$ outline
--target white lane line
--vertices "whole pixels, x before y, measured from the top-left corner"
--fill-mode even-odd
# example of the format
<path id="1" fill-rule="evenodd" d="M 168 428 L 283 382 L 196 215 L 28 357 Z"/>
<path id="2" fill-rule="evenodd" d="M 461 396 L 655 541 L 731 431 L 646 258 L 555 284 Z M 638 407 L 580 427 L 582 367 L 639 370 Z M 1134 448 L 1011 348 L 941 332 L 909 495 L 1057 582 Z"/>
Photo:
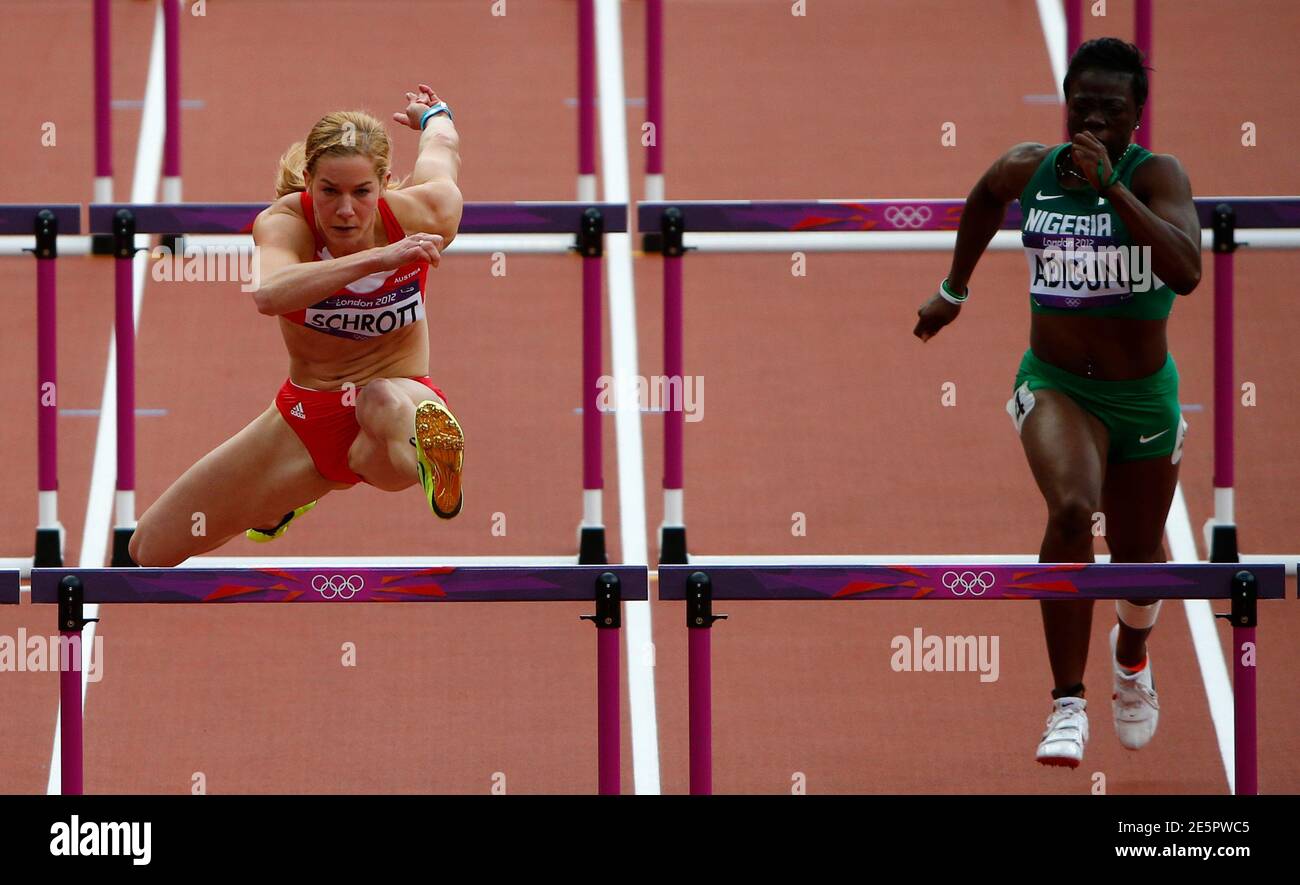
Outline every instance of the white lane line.
<path id="1" fill-rule="evenodd" d="M 1189 629 L 1198 662 L 1230 792 L 1235 792 L 1234 765 L 1233 695 L 1226 664 L 1218 636 L 1209 600 L 1183 600 Z M 1063 6 L 1060 0 L 1037 0 L 1037 6 L 1058 96 L 1064 102 L 1062 87 L 1066 66 L 1066 24 Z M 1200 562 L 1187 504 L 1179 482 L 1166 521 L 1166 531 L 1172 560 L 1176 562 Z"/>
<path id="2" fill-rule="evenodd" d="M 1219 637 L 1210 600 L 1183 600 L 1193 645 L 1201 673 L 1212 722 L 1216 734 L 1229 792 L 1235 794 L 1235 764 L 1234 699 L 1231 681 Z M 1179 483 L 1165 524 L 1172 559 L 1177 562 L 1195 562 L 1200 561 L 1187 505 Z"/>
<path id="3" fill-rule="evenodd" d="M 601 154 L 605 202 L 627 204 L 630 198 L 627 155 L 622 39 L 619 0 L 597 0 L 596 24 Z M 624 604 L 629 698 L 635 792 L 639 794 L 660 794 L 659 754 L 653 664 L 650 602 L 628 602 Z M 621 396 L 616 406 L 616 429 L 622 562 L 631 565 L 648 564 L 641 417 L 637 403 Z M 612 365 L 616 389 L 625 390 L 638 373 L 635 300 L 630 235 L 617 232 L 606 237 Z"/>
<path id="4" fill-rule="evenodd" d="M 111 332 L 90 486 L 83 529 L 79 562 L 80 568 L 99 568 L 105 565 L 116 479 L 116 367 L 114 339 Z M 157 5 L 141 125 L 134 168 L 131 201 L 137 203 L 156 202 L 160 175 L 163 140 L 164 69 L 163 64 L 163 21 L 161 5 Z M 137 252 L 133 264 L 133 299 L 135 324 L 138 328 L 148 257 L 147 252 Z M 61 767 L 60 750 L 61 710 L 56 719 L 47 794 L 58 794 L 61 789 Z M 83 650 L 93 651 L 97 622 L 91 622 L 83 630 Z M 82 676 L 82 707 L 84 713 L 90 667 L 85 667 Z M 99 605 L 89 604 L 85 606 L 85 618 L 99 618 Z M 105 276 L 97 283 L 108 286 L 112 276 Z M 144 237 L 137 237 L 137 246 L 144 245 Z"/>
<path id="5" fill-rule="evenodd" d="M 1062 0 L 1036 0 L 1038 13 L 1045 40 L 1058 102 L 1064 103 L 1063 82 L 1068 62 L 1066 45 L 1067 35 L 1066 22 Z"/>

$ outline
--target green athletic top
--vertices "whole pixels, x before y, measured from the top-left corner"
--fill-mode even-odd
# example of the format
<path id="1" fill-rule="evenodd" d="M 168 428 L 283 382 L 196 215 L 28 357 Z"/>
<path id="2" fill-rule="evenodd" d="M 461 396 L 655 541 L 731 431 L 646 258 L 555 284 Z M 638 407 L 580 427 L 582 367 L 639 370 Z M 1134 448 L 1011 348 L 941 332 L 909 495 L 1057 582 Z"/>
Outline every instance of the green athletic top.
<path id="1" fill-rule="evenodd" d="M 1176 294 L 1152 272 L 1149 248 L 1134 247 L 1129 232 L 1113 207 L 1090 186 L 1067 190 L 1060 185 L 1055 171 L 1058 155 L 1070 145 L 1061 144 L 1049 151 L 1021 194 L 1022 238 L 1028 263 L 1032 312 L 1143 319 L 1167 319 Z M 1153 154 L 1134 144 L 1120 163 L 1118 180 L 1129 188 L 1134 170 Z"/>

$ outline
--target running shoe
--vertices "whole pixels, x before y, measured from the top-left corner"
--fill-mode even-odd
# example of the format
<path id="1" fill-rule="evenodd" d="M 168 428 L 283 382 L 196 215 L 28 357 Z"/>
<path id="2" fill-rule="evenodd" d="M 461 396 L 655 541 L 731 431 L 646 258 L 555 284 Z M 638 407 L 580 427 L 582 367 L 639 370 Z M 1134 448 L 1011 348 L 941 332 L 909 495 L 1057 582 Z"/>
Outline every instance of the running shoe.
<path id="1" fill-rule="evenodd" d="M 1070 696 L 1055 700 L 1036 754 L 1037 761 L 1044 765 L 1074 768 L 1080 764 L 1089 735 L 1089 729 L 1086 711 L 1086 699 Z"/>
<path id="2" fill-rule="evenodd" d="M 1150 741 L 1156 730 L 1159 713 L 1158 697 L 1154 687 L 1151 661 L 1149 653 L 1141 670 L 1136 673 L 1127 673 L 1115 658 L 1119 625 L 1115 624 L 1109 637 L 1112 656 L 1113 676 L 1113 694 L 1112 703 L 1115 728 L 1121 744 L 1131 750 L 1140 749 Z"/>
<path id="3" fill-rule="evenodd" d="M 415 417 L 415 435 L 409 441 L 416 448 L 419 479 L 430 507 L 437 516 L 444 519 L 451 519 L 461 511 L 463 504 L 461 481 L 464 442 L 463 431 L 456 419 L 444 405 L 432 400 L 424 400 L 417 407 Z"/>
<path id="4" fill-rule="evenodd" d="M 317 501 L 312 501 L 286 514 L 274 528 L 268 529 L 249 528 L 246 532 L 246 536 L 249 540 L 260 543 L 270 542 L 282 536 L 291 522 L 298 517 L 304 514 L 316 506 Z"/>

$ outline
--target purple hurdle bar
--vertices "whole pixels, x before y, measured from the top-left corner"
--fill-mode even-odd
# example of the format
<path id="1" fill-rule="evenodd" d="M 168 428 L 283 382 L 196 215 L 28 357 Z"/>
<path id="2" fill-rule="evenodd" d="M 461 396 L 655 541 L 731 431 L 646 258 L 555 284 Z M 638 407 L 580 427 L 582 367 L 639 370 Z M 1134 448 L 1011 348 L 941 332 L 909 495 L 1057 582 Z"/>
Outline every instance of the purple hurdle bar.
<path id="1" fill-rule="evenodd" d="M 163 197 L 170 202 L 177 202 L 181 199 L 180 128 L 180 56 L 179 34 L 180 0 L 163 0 L 165 64 L 165 125 L 163 159 Z"/>
<path id="2" fill-rule="evenodd" d="M 576 196 L 579 201 L 593 201 L 597 198 L 595 178 L 596 134 L 595 117 L 596 95 L 596 65 L 595 0 L 580 0 L 577 4 L 578 28 L 578 180 Z"/>
<path id="3" fill-rule="evenodd" d="M 110 0 L 94 0 L 93 13 L 94 126 L 95 150 L 95 200 L 107 201 L 112 199 L 112 138 L 111 115 L 111 55 Z"/>
<path id="4" fill-rule="evenodd" d="M 580 553 L 582 563 L 605 563 L 605 550 L 600 500 L 586 493 L 603 489 L 603 467 L 599 402 L 602 343 L 601 299 L 603 270 L 602 234 L 627 231 L 627 208 L 626 204 L 518 202 L 465 204 L 460 233 L 529 234 L 574 233 L 583 254 L 583 348 L 582 371 L 584 495 Z M 156 204 L 93 204 L 89 211 L 91 233 L 113 233 L 121 240 L 115 247 L 115 276 L 117 367 L 118 502 L 112 565 L 131 566 L 127 547 L 134 520 L 135 416 L 133 281 L 133 238 L 114 229 L 119 211 L 126 210 L 132 223 L 132 234 L 246 234 L 266 203 L 201 204 L 197 203 Z M 599 212 L 598 230 L 592 230 L 588 211 Z"/>
<path id="5" fill-rule="evenodd" d="M 20 573 L 16 570 L 0 570 L 0 606 L 9 604 L 16 605 L 20 603 Z"/>
<path id="6" fill-rule="evenodd" d="M 920 565 L 804 566 L 783 567 L 659 565 L 658 573 L 659 600 L 682 600 L 702 615 L 693 623 L 688 616 L 689 664 L 688 686 L 691 795 L 712 793 L 710 638 L 713 600 L 993 600 L 1149 598 L 1234 600 L 1240 574 L 1252 574 L 1251 619 L 1256 598 L 1282 599 L 1285 593 L 1285 565 L 1187 564 L 975 564 L 969 565 Z M 1234 627 L 1235 779 L 1237 795 L 1254 795 L 1257 789 L 1255 665 L 1243 665 L 1243 642 L 1255 642 L 1255 627 Z"/>
<path id="7" fill-rule="evenodd" d="M 33 569 L 31 581 L 32 604 L 60 604 L 60 619 L 80 620 L 82 604 L 170 604 L 442 602 L 483 602 L 596 601 L 597 614 L 586 617 L 597 625 L 597 742 L 598 788 L 601 795 L 618 795 L 621 785 L 620 656 L 621 622 L 619 615 L 621 601 L 648 601 L 648 569 L 644 566 L 473 567 L 282 569 Z M 81 795 L 83 787 L 83 732 L 80 660 L 75 668 L 63 668 L 60 677 L 62 794 Z M 0 572 L 0 603 L 17 602 L 17 573 Z M 60 599 L 61 586 L 68 577 L 76 578 L 77 594 L 73 608 Z M 80 652 L 81 627 L 59 631 Z"/>

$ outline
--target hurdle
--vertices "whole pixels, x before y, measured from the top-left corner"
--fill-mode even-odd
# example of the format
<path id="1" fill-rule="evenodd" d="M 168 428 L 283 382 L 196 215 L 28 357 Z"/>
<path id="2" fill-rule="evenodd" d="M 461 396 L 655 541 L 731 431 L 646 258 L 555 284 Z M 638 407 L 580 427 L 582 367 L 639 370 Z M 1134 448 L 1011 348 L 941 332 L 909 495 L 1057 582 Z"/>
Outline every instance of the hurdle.
<path id="1" fill-rule="evenodd" d="M 25 575 L 34 566 L 59 566 L 63 564 L 64 529 L 58 518 L 58 471 L 57 310 L 57 265 L 59 237 L 80 233 L 80 206 L 76 204 L 0 204 L 0 235 L 35 235 L 33 254 L 36 260 L 37 334 L 37 399 L 38 514 L 33 557 L 0 559 L 0 567 L 16 567 Z"/>
<path id="2" fill-rule="evenodd" d="M 661 565 L 658 571 L 658 599 L 684 601 L 688 634 L 688 678 L 690 794 L 712 794 L 711 633 L 714 623 L 729 616 L 712 613 L 715 601 L 1004 600 L 1159 598 L 1163 599 L 1230 599 L 1231 614 L 1216 616 L 1230 620 L 1233 633 L 1235 794 L 1258 794 L 1256 712 L 1257 599 L 1284 599 L 1285 577 L 1282 564 L 1262 564 L 1246 568 L 1231 564 L 1002 564 L 958 561 L 951 564 L 710 566 Z"/>
<path id="3" fill-rule="evenodd" d="M 601 390 L 603 246 L 604 233 L 627 231 L 627 205 L 608 203 L 466 203 L 459 230 L 470 236 L 491 234 L 551 236 L 553 240 L 534 251 L 564 254 L 575 250 L 582 258 L 582 316 L 583 492 L 582 515 L 578 530 L 578 563 L 601 564 L 607 563 L 603 514 L 603 465 L 599 397 Z M 89 211 L 91 233 L 112 233 L 114 243 L 117 418 L 117 460 L 116 509 L 111 566 L 132 567 L 128 546 L 135 524 L 135 473 L 134 264 L 138 250 L 137 235 L 248 234 L 257 215 L 269 205 L 263 203 L 179 203 L 171 204 L 93 204 Z M 246 237 L 240 241 L 245 247 L 252 244 Z M 198 245 L 189 244 L 186 254 Z"/>
<path id="4" fill-rule="evenodd" d="M 111 95 L 112 65 L 111 40 L 111 0 L 93 0 L 92 19 L 93 35 L 94 203 L 113 203 L 113 185 Z M 578 65 L 578 122 L 577 126 L 578 162 L 576 201 L 590 203 L 597 201 L 595 112 L 596 106 L 596 49 L 594 0 L 578 0 L 576 37 Z M 165 113 L 162 180 L 163 203 L 182 202 L 182 182 L 180 140 L 181 116 L 180 69 L 181 39 L 180 18 L 185 0 L 160 0 L 163 20 Z M 110 240 L 105 236 L 91 240 L 94 254 L 111 254 Z"/>
<path id="5" fill-rule="evenodd" d="M 597 627 L 598 792 L 602 795 L 618 795 L 621 781 L 620 661 L 621 601 L 648 601 L 648 571 L 645 566 L 489 567 L 392 568 L 368 566 L 325 570 L 306 568 L 228 569 L 35 569 L 32 573 L 31 603 L 57 605 L 60 640 L 71 647 L 70 666 L 60 670 L 60 707 L 63 716 L 60 734 L 61 794 L 84 794 L 81 640 L 86 604 L 381 603 L 424 602 L 594 602 L 595 614 L 580 616 Z M 8 589 L 0 572 L 0 602 L 7 602 Z"/>
<path id="6" fill-rule="evenodd" d="M 640 202 L 637 211 L 638 230 L 661 232 L 663 265 L 664 371 L 668 378 L 684 378 L 683 257 L 687 251 L 719 253 L 778 252 L 951 251 L 964 205 L 963 200 L 864 200 L 720 201 Z M 1214 562 L 1238 561 L 1232 490 L 1233 380 L 1233 257 L 1239 244 L 1261 249 L 1300 249 L 1300 196 L 1230 197 L 1204 197 L 1194 201 L 1202 226 L 1202 248 L 1215 250 L 1215 516 L 1206 527 L 1206 543 Z M 659 562 L 665 564 L 690 563 L 683 503 L 684 412 L 679 406 L 664 411 L 664 521 L 659 533 Z M 1018 203 L 1009 206 L 1001 228 L 987 247 L 993 251 L 1020 250 L 1021 211 Z M 1289 575 L 1295 573 L 1300 554 L 1267 555 L 1266 561 L 1285 561 Z"/>

